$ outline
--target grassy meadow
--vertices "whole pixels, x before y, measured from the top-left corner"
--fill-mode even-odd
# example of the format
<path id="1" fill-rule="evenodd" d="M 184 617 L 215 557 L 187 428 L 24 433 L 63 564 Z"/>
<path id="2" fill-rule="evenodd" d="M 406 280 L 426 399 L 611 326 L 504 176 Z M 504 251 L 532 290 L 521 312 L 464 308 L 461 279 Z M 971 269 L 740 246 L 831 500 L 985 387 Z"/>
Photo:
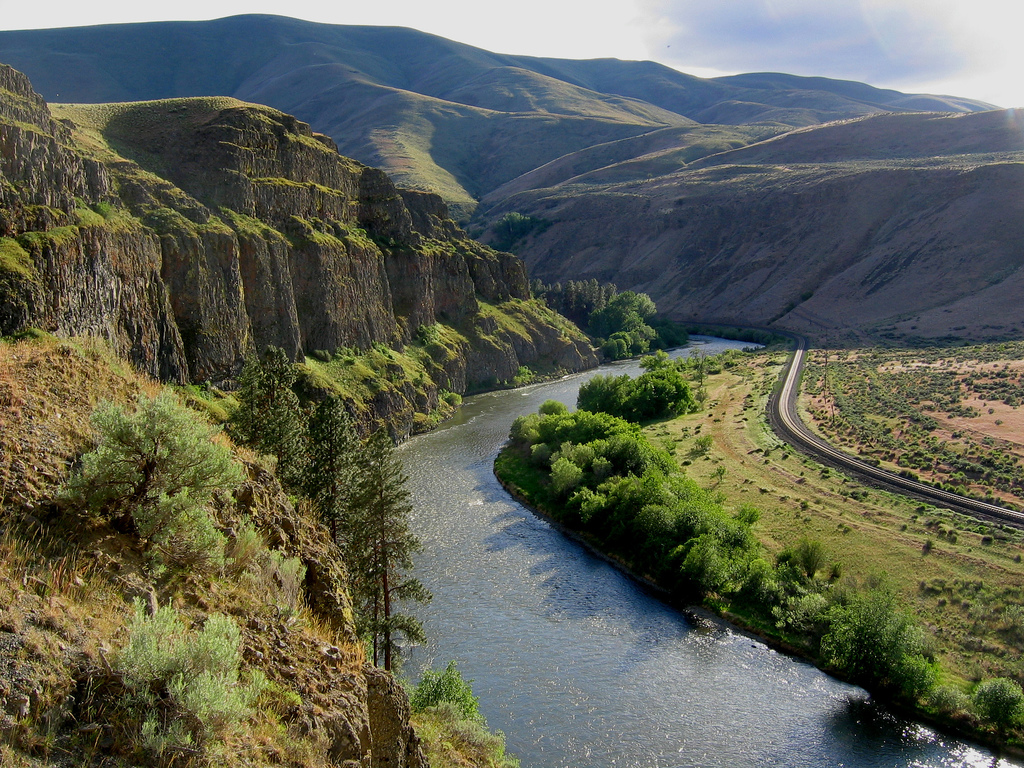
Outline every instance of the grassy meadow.
<path id="1" fill-rule="evenodd" d="M 1024 631 L 1017 608 L 1024 599 L 1024 531 L 980 522 L 860 484 L 789 449 L 776 438 L 764 420 L 767 399 L 784 362 L 785 353 L 742 355 L 706 379 L 707 398 L 699 412 L 649 425 L 644 429 L 651 441 L 669 450 L 689 476 L 720 494 L 727 509 L 750 503 L 763 512 L 753 531 L 769 551 L 776 554 L 803 538 L 821 542 L 842 578 L 864 582 L 882 574 L 897 586 L 903 599 L 924 628 L 932 651 L 941 662 L 947 682 L 959 686 L 994 676 L 1024 677 L 1021 649 Z M 813 372 L 804 378 L 813 381 Z"/>

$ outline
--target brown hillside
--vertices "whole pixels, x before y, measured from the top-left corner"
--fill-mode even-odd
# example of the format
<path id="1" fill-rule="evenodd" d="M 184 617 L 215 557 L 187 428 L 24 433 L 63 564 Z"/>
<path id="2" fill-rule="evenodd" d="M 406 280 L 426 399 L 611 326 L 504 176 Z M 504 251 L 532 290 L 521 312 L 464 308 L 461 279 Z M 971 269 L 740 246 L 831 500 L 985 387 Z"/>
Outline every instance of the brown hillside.
<path id="1" fill-rule="evenodd" d="M 517 246 L 534 275 L 549 281 L 592 277 L 648 292 L 673 317 L 771 325 L 834 338 L 864 335 L 902 340 L 1006 338 L 1024 333 L 1024 313 L 1017 299 L 1024 284 L 1022 198 L 1017 193 L 1024 179 L 1020 118 L 1011 112 L 990 112 L 956 117 L 936 115 L 887 115 L 794 131 L 763 142 L 698 159 L 687 167 L 646 180 L 646 174 L 660 155 L 655 154 L 510 197 L 488 215 L 493 218 L 510 209 L 535 216 L 551 224 Z"/>

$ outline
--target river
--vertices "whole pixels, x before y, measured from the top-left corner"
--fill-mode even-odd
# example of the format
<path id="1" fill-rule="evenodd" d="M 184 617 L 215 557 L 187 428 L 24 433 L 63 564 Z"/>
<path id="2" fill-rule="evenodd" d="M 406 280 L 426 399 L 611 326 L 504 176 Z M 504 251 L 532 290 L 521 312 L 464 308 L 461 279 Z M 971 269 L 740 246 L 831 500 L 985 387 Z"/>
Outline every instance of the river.
<path id="1" fill-rule="evenodd" d="M 874 704 L 863 690 L 832 679 L 810 665 L 783 655 L 729 627 L 696 627 L 610 565 L 586 551 L 508 496 L 493 476 L 492 463 L 516 416 L 534 411 L 549 398 L 574 406 L 578 387 L 596 373 L 639 373 L 636 362 L 628 362 L 546 383 L 467 398 L 457 417 L 437 430 L 409 441 L 400 449 L 414 503 L 413 527 L 425 545 L 416 562 L 416 574 L 435 595 L 429 608 L 410 608 L 423 617 L 429 643 L 408 653 L 407 670 L 414 678 L 425 665 L 441 669 L 453 658 L 479 698 L 489 726 L 506 732 L 508 749 L 521 758 L 523 768 L 646 768 L 763 766 L 868 768 L 1021 765 L 897 716 Z M 745 344 L 697 336 L 684 354 L 699 348 L 713 354 Z"/>

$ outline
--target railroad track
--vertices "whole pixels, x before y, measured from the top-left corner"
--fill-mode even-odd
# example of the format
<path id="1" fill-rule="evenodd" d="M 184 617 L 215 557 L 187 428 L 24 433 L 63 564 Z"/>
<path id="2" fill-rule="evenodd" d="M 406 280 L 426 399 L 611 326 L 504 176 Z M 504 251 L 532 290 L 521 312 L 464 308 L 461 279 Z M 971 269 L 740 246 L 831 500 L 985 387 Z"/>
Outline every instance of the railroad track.
<path id="1" fill-rule="evenodd" d="M 867 463 L 842 452 L 812 432 L 799 417 L 797 407 L 800 377 L 808 347 L 807 339 L 799 335 L 786 333 L 796 344 L 781 378 L 781 384 L 769 399 L 768 410 L 769 422 L 778 436 L 795 448 L 825 464 L 843 471 L 868 484 L 894 491 L 977 518 L 1024 527 L 1024 513 L 989 503 L 969 498 L 921 483 Z"/>

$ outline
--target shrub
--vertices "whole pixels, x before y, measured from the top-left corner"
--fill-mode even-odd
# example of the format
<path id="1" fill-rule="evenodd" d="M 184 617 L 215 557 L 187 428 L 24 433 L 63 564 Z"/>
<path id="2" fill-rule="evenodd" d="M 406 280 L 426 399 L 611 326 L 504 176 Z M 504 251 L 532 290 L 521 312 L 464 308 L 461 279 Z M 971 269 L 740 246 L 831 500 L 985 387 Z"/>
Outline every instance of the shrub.
<path id="1" fill-rule="evenodd" d="M 572 461 L 564 457 L 560 457 L 552 463 L 550 476 L 552 489 L 558 496 L 568 496 L 579 484 L 583 477 L 583 471 Z"/>
<path id="2" fill-rule="evenodd" d="M 1024 693 L 1019 685 L 1013 681 L 1006 678 L 996 678 L 980 683 L 974 693 L 973 699 L 975 707 L 980 717 L 1000 729 L 1004 729 L 1021 721 L 1024 716 Z"/>
<path id="3" fill-rule="evenodd" d="M 568 413 L 568 409 L 565 404 L 556 400 L 550 399 L 542 403 L 538 410 L 539 414 L 543 415 L 564 414 Z"/>
<path id="4" fill-rule="evenodd" d="M 444 671 L 439 673 L 433 670 L 426 671 L 410 697 L 410 704 L 413 712 L 421 712 L 426 709 L 448 703 L 455 708 L 461 719 L 483 722 L 483 717 L 480 713 L 478 698 L 474 696 L 471 687 L 472 680 L 464 680 L 459 672 L 455 661 L 450 661 Z"/>
<path id="5" fill-rule="evenodd" d="M 935 686 L 928 696 L 928 704 L 941 712 L 949 714 L 956 714 L 971 710 L 971 700 L 964 692 L 953 686 L 947 685 Z"/>
<path id="6" fill-rule="evenodd" d="M 160 756 L 166 751 L 195 750 L 211 740 L 226 736 L 251 715 L 253 703 L 267 685 L 266 677 L 256 673 L 245 686 L 238 680 L 241 657 L 239 627 L 228 617 L 217 614 L 209 616 L 200 632 L 187 631 L 177 612 L 170 606 L 159 607 L 150 617 L 142 600 L 137 600 L 127 645 L 114 658 L 114 668 L 120 675 L 128 694 L 118 705 L 126 709 L 129 720 L 141 720 L 139 746 Z"/>
<path id="7" fill-rule="evenodd" d="M 516 758 L 505 751 L 505 737 L 500 731 L 489 733 L 483 724 L 473 720 L 460 719 L 458 710 L 450 704 L 443 703 L 415 715 L 416 732 L 421 736 L 430 765 L 439 768 L 450 766 L 478 766 L 482 768 L 519 768 L 520 764 Z"/>
<path id="8" fill-rule="evenodd" d="M 729 578 L 729 565 L 727 553 L 723 552 L 720 542 L 710 534 L 703 534 L 697 538 L 684 560 L 682 568 L 684 573 L 688 576 L 705 592 L 717 592 L 722 590 L 727 586 Z"/>
<path id="9" fill-rule="evenodd" d="M 1006 606 L 1003 612 L 1003 620 L 1009 634 L 1017 640 L 1024 640 L 1024 606 L 1017 604 L 1013 604 Z"/>
<path id="10" fill-rule="evenodd" d="M 545 443 L 537 443 L 531 447 L 531 458 L 533 463 L 538 466 L 547 466 L 551 458 L 552 452 L 550 446 Z"/>
<path id="11" fill-rule="evenodd" d="M 215 529 L 207 507 L 215 491 L 229 491 L 241 481 L 242 473 L 226 447 L 211 442 L 215 430 L 165 392 L 153 398 L 139 397 L 137 410 L 130 415 L 119 406 L 104 403 L 94 413 L 91 421 L 98 435 L 96 448 L 83 456 L 81 469 L 70 478 L 64 492 L 64 497 L 114 521 L 139 535 L 145 552 L 155 545 L 165 561 L 202 568 L 223 563 L 223 538 Z"/>
<path id="12" fill-rule="evenodd" d="M 931 688 L 935 675 L 934 666 L 923 656 L 923 638 L 920 630 L 909 616 L 898 607 L 895 593 L 883 586 L 852 595 L 847 604 L 835 606 L 830 612 L 830 631 L 822 638 L 821 649 L 824 660 L 868 688 L 888 690 L 909 697 L 917 697 Z"/>
<path id="13" fill-rule="evenodd" d="M 795 564 L 808 579 L 814 578 L 815 574 L 826 566 L 828 558 L 826 551 L 820 541 L 803 538 L 795 546 L 787 548 L 778 554 L 778 560 L 780 564 L 789 562 Z"/>
<path id="14" fill-rule="evenodd" d="M 428 346 L 434 344 L 439 344 L 441 341 L 441 330 L 438 323 L 421 325 L 416 332 L 416 339 L 424 346 Z"/>

